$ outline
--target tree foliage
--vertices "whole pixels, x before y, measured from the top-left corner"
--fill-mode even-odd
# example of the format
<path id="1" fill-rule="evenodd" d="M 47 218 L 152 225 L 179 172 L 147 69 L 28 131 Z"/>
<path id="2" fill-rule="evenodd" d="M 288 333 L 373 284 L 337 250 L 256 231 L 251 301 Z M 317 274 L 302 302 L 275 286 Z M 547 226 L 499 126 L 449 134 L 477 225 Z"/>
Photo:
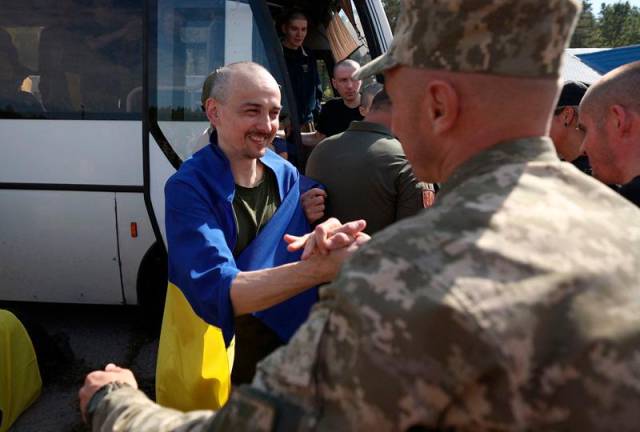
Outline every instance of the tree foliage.
<path id="1" fill-rule="evenodd" d="M 570 47 L 615 47 L 636 44 L 640 44 L 640 8 L 631 6 L 628 1 L 611 4 L 602 4 L 600 12 L 595 16 L 592 0 L 583 0 L 583 10 L 581 14 L 571 41 Z M 400 0 L 382 0 L 391 28 L 394 29 L 400 9 Z"/>

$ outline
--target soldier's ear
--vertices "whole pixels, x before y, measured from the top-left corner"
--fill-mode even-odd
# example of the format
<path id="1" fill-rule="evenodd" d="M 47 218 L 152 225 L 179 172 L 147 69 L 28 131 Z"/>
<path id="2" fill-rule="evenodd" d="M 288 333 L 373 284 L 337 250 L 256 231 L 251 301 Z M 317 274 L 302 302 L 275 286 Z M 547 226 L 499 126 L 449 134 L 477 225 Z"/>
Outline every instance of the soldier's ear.
<path id="1" fill-rule="evenodd" d="M 435 134 L 440 134 L 448 131 L 454 126 L 458 117 L 459 105 L 459 97 L 457 91 L 449 82 L 441 80 L 432 80 L 427 85 L 425 100 L 427 113 L 431 120 L 432 130 Z"/>

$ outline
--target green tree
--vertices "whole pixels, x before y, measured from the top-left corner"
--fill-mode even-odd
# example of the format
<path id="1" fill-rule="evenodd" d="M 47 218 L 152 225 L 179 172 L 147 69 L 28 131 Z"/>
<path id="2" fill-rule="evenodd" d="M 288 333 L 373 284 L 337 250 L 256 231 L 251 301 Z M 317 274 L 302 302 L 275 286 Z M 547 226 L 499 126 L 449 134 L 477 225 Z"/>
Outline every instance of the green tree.
<path id="1" fill-rule="evenodd" d="M 640 43 L 640 9 L 632 6 L 627 2 L 608 5 L 602 4 L 600 16 L 598 20 L 598 40 L 602 46 L 615 47 Z"/>
<path id="2" fill-rule="evenodd" d="M 400 11 L 400 0 L 382 0 L 382 2 L 392 30 L 395 29 L 395 25 Z"/>
<path id="3" fill-rule="evenodd" d="M 570 47 L 591 47 L 597 45 L 598 39 L 597 23 L 593 13 L 592 4 L 590 0 L 584 0 L 582 12 L 580 16 L 575 30 L 570 43 Z"/>

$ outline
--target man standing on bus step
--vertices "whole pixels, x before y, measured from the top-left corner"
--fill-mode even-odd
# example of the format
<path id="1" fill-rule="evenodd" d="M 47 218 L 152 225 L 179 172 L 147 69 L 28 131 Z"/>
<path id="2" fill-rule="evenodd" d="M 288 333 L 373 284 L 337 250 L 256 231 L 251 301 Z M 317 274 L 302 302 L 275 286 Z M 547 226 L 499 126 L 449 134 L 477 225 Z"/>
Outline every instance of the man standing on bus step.
<path id="1" fill-rule="evenodd" d="M 307 35 L 309 22 L 308 17 L 302 12 L 294 9 L 286 14 L 281 28 L 284 36 L 282 41 L 284 56 L 297 108 L 301 132 L 314 132 L 314 113 L 319 112 L 322 95 L 321 85 L 315 57 L 310 50 L 305 49 L 303 45 Z"/>
<path id="2" fill-rule="evenodd" d="M 166 225 L 169 260 L 169 283 L 158 358 L 157 399 L 161 404 L 181 409 L 216 408 L 226 401 L 229 390 L 229 372 L 234 361 L 233 340 L 236 345 L 233 374 L 235 384 L 250 381 L 257 361 L 288 340 L 307 315 L 318 296 L 314 286 L 332 279 L 340 262 L 333 256 L 318 256 L 311 262 L 298 262 L 299 255 L 288 252 L 282 236 L 286 233 L 302 234 L 310 230 L 300 200 L 300 176 L 293 166 L 267 149 L 276 134 L 281 106 L 279 85 L 266 69 L 254 63 L 244 62 L 229 65 L 217 70 L 211 87 L 211 97 L 206 100 L 206 114 L 214 128 L 210 144 L 184 163 L 166 184 Z M 200 347 L 200 352 L 192 353 L 193 347 Z M 211 350 L 211 344 L 217 344 L 218 350 Z"/>
<path id="3" fill-rule="evenodd" d="M 409 431 L 413 430 L 500 431 L 636 431 L 640 420 L 640 212 L 610 189 L 560 161 L 547 134 L 558 91 L 561 60 L 580 10 L 580 0 L 404 0 L 390 51 L 361 70 L 359 77 L 382 72 L 393 104 L 393 126 L 419 180 L 444 183 L 434 207 L 381 231 L 346 262 L 336 280 L 322 290 L 322 299 L 290 342 L 260 363 L 253 385 L 236 388 L 229 402 L 220 412 L 178 413 L 159 407 L 131 388 L 118 388 L 103 396 L 117 380 L 136 385 L 126 369 L 89 374 L 80 396 L 84 404 L 103 383 L 107 385 L 95 400 L 94 430 L 167 431 L 183 427 L 192 431 L 243 430 L 276 431 L 342 430 Z M 334 220 L 315 229 L 328 229 Z"/>
<path id="4" fill-rule="evenodd" d="M 358 70 L 359 64 L 353 60 L 346 59 L 339 62 L 334 66 L 333 73 L 332 83 L 337 92 L 340 97 L 332 99 L 323 104 L 318 119 L 315 132 L 302 135 L 304 145 L 310 147 L 314 146 L 323 139 L 345 131 L 353 120 L 362 120 L 363 116 L 360 111 L 360 102 L 361 98 L 360 94 L 361 80 L 353 78 L 353 74 Z"/>
<path id="5" fill-rule="evenodd" d="M 594 177 L 608 184 L 621 184 L 618 193 L 640 207 L 640 61 L 618 67 L 605 75 L 588 90 L 580 106 L 580 126 L 585 132 L 583 147 L 591 161 Z"/>
<path id="6" fill-rule="evenodd" d="M 306 175 L 322 183 L 327 188 L 326 215 L 343 221 L 365 219 L 367 223 L 366 233 L 372 235 L 389 225 L 401 219 L 414 215 L 427 204 L 433 203 L 435 195 L 433 186 L 426 183 L 418 182 L 405 155 L 400 142 L 391 134 L 391 102 L 387 94 L 379 84 L 373 84 L 364 89 L 361 98 L 361 112 L 365 116 L 363 121 L 353 121 L 346 131 L 323 140 L 313 150 L 307 163 Z"/>

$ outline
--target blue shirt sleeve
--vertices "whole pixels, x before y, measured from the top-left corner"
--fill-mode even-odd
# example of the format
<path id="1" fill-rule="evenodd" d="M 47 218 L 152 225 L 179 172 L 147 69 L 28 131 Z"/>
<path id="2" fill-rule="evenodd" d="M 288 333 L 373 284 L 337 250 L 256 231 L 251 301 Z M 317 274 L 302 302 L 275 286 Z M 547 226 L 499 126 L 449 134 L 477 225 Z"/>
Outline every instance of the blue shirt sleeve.
<path id="1" fill-rule="evenodd" d="M 170 179 L 165 188 L 166 206 L 166 225 L 169 261 L 169 280 L 181 290 L 198 316 L 208 323 L 220 328 L 223 332 L 225 341 L 228 345 L 234 334 L 234 315 L 230 295 L 231 284 L 240 271 L 237 267 L 231 249 L 232 245 L 235 241 L 235 224 L 230 203 L 222 200 L 217 203 L 209 202 L 203 193 L 189 184 L 178 180 Z"/>

